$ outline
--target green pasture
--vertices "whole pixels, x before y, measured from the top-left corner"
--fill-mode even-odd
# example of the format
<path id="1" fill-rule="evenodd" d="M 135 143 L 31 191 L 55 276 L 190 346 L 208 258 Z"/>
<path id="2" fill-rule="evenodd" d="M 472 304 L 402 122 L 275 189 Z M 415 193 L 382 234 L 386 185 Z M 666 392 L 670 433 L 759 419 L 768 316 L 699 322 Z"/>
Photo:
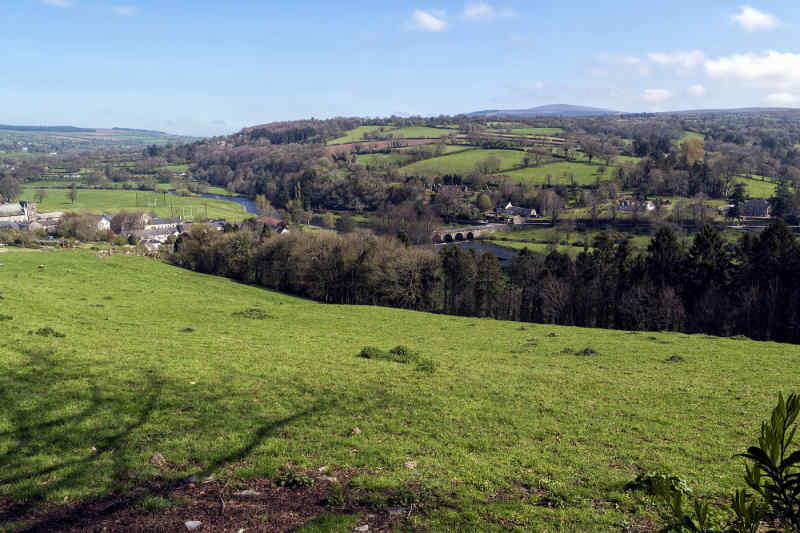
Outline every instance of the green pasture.
<path id="1" fill-rule="evenodd" d="M 503 173 L 514 178 L 519 182 L 539 185 L 547 183 L 547 176 L 551 175 L 551 185 L 569 185 L 573 182 L 570 176 L 574 175 L 574 184 L 583 186 L 593 185 L 598 181 L 606 181 L 614 178 L 616 167 L 607 167 L 603 165 L 574 162 L 557 162 L 535 167 L 531 167 Z"/>
<path id="2" fill-rule="evenodd" d="M 800 356 L 800 346 L 696 335 L 595 330 L 428 314 L 385 308 L 318 304 L 226 280 L 181 270 L 149 259 L 123 256 L 101 259 L 88 251 L 19 252 L 12 249 L 2 254 L 0 344 L 0 497 L 21 505 L 74 503 L 131 491 L 146 498 L 152 479 L 180 480 L 193 473 L 201 479 L 212 474 L 239 488 L 255 477 L 274 478 L 284 468 L 317 474 L 321 466 L 350 479 L 339 493 L 377 511 L 414 505 L 403 530 L 500 532 L 509 530 L 579 532 L 657 531 L 661 526 L 650 497 L 624 489 L 640 472 L 661 469 L 685 478 L 696 493 L 720 501 L 742 484 L 743 463 L 731 457 L 753 442 L 778 393 L 798 388 L 793 368 Z M 365 345 L 385 350 L 401 344 L 433 362 L 432 369 L 357 356 Z M 318 531 L 337 531 L 346 520 L 320 519 Z M 149 461 L 158 452 L 167 462 L 160 467 Z M 588 347 L 597 353 L 590 356 L 575 355 Z"/>
<path id="3" fill-rule="evenodd" d="M 395 129 L 391 132 L 394 138 L 438 138 L 443 137 L 452 133 L 456 133 L 456 130 L 450 129 L 426 127 L 424 126 L 412 126 Z"/>
<path id="4" fill-rule="evenodd" d="M 195 197 L 184 197 L 161 192 L 117 190 L 78 189 L 76 203 L 71 202 L 69 189 L 53 189 L 48 191 L 47 198 L 36 207 L 40 212 L 57 211 L 101 214 L 106 213 L 110 214 L 122 211 L 139 211 L 155 212 L 159 217 L 181 216 L 187 219 L 206 218 L 224 218 L 228 220 L 241 220 L 249 216 L 243 206 L 233 202 Z M 36 188 L 25 186 L 23 196 L 26 200 L 34 200 Z"/>
<path id="5" fill-rule="evenodd" d="M 743 183 L 746 187 L 746 192 L 748 196 L 755 198 L 770 198 L 774 196 L 778 185 L 770 178 L 766 178 L 762 176 L 753 175 L 751 176 L 741 176 L 737 178 L 737 182 Z"/>
<path id="6" fill-rule="evenodd" d="M 463 151 L 421 161 L 402 167 L 401 172 L 407 175 L 443 175 L 452 173 L 457 174 L 466 174 L 473 170 L 478 162 L 492 156 L 499 157 L 501 170 L 522 166 L 522 160 L 525 152 L 512 150 L 500 150 L 476 149 Z"/>

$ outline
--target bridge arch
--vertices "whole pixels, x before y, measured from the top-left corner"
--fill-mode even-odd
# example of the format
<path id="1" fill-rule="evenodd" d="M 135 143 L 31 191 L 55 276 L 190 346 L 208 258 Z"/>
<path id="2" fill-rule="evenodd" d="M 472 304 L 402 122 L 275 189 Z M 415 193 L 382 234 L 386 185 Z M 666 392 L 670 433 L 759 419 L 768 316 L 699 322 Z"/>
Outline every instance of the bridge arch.
<path id="1" fill-rule="evenodd" d="M 456 241 L 462 241 L 464 240 L 464 236 L 463 233 L 459 233 L 461 232 L 457 233 L 455 237 Z"/>
<path id="2" fill-rule="evenodd" d="M 466 237 L 468 241 L 469 240 L 474 240 L 475 237 L 473 232 L 468 232 Z"/>
<path id="3" fill-rule="evenodd" d="M 453 236 L 450 234 L 446 234 L 444 238 L 444 241 L 448 243 L 453 242 Z"/>

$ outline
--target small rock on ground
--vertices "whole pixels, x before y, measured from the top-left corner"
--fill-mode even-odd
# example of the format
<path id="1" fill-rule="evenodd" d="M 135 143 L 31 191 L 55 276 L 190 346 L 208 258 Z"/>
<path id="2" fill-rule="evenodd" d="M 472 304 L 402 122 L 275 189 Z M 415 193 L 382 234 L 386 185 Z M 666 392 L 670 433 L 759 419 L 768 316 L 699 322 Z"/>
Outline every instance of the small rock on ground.
<path id="1" fill-rule="evenodd" d="M 192 531 L 198 528 L 202 525 L 202 522 L 194 520 L 190 521 L 186 521 L 184 526 L 188 529 L 186 530 Z"/>
<path id="2" fill-rule="evenodd" d="M 250 489 L 245 490 L 236 492 L 233 493 L 234 496 L 243 497 L 249 497 L 260 496 L 261 494 L 260 492 Z"/>
<path id="3" fill-rule="evenodd" d="M 351 432 L 353 435 L 357 435 L 361 434 L 361 432 L 360 428 L 356 427 L 354 427 Z"/>
<path id="4" fill-rule="evenodd" d="M 150 464 L 157 466 L 163 466 L 167 464 L 167 462 L 163 455 L 157 452 L 156 451 L 151 457 L 149 461 Z"/>
<path id="5" fill-rule="evenodd" d="M 354 528 L 354 531 L 361 532 L 365 532 L 369 530 L 369 525 L 367 525 L 365 524 Z"/>

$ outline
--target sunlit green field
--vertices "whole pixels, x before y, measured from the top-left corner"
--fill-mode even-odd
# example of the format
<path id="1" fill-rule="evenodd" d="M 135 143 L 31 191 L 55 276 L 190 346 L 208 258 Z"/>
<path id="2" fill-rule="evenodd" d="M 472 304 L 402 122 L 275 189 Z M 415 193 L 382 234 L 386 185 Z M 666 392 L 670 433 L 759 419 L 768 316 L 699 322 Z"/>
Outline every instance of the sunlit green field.
<path id="1" fill-rule="evenodd" d="M 360 126 L 351 130 L 350 130 L 344 135 L 338 138 L 328 141 L 327 145 L 345 144 L 364 140 L 364 134 L 377 131 L 384 132 L 388 132 L 394 130 L 395 128 L 388 126 Z"/>
<path id="2" fill-rule="evenodd" d="M 344 135 L 338 138 L 328 141 L 327 145 L 333 145 L 350 143 L 354 142 L 365 141 L 365 134 L 377 132 L 386 135 L 391 134 L 393 138 L 397 139 L 424 138 L 439 138 L 458 131 L 456 129 L 434 128 L 422 126 L 412 126 L 399 128 L 395 126 L 360 126 L 349 131 Z"/>
<path id="3" fill-rule="evenodd" d="M 427 531 L 653 531 L 659 527 L 655 510 L 643 494 L 626 492 L 623 486 L 643 470 L 665 469 L 687 479 L 697 494 L 722 498 L 741 482 L 742 465 L 731 457 L 752 442 L 778 391 L 798 387 L 795 373 L 800 347 L 693 335 L 593 330 L 435 315 L 383 308 L 328 306 L 174 268 L 148 259 L 122 256 L 101 260 L 91 253 L 74 251 L 20 253 L 12 249 L 0 254 L 0 333 L 0 495 L 21 502 L 72 502 L 144 486 L 155 475 L 179 479 L 189 474 L 272 478 L 282 466 L 354 471 L 346 490 L 355 490 L 371 508 L 416 503 L 408 525 Z M 401 343 L 436 363 L 435 372 L 420 371 L 415 365 L 357 357 L 365 345 L 388 349 Z M 171 466 L 162 472 L 147 460 L 158 451 Z M 575 355 L 586 347 L 598 351 L 594 356 Z M 686 359 L 680 363 L 666 362 L 674 353 Z M 262 320 L 242 311 L 259 309 Z M 62 336 L 41 336 L 46 327 Z"/>
<path id="4" fill-rule="evenodd" d="M 506 172 L 505 174 L 513 177 L 520 182 L 534 184 L 547 184 L 547 175 L 550 175 L 550 185 L 571 185 L 573 181 L 577 185 L 593 185 L 598 181 L 612 180 L 617 167 L 609 167 L 593 164 L 574 162 L 557 162 L 549 164 Z"/>
<path id="5" fill-rule="evenodd" d="M 478 162 L 492 156 L 497 157 L 500 161 L 500 170 L 521 166 L 524 152 L 515 150 L 497 150 L 475 149 L 420 161 L 400 168 L 402 173 L 408 175 L 443 175 L 451 173 L 466 174 L 473 170 Z"/>
<path id="6" fill-rule="evenodd" d="M 174 217 L 181 216 L 186 219 L 205 218 L 224 218 L 228 220 L 241 220 L 249 216 L 243 206 L 233 202 L 195 197 L 183 197 L 162 192 L 111 190 L 77 189 L 77 200 L 73 203 L 69 196 L 70 189 L 49 189 L 45 200 L 37 205 L 37 209 L 41 212 L 55 211 L 72 212 L 84 212 L 100 214 L 106 213 L 111 214 L 123 211 L 141 211 L 154 212 L 161 217 Z M 23 196 L 26 200 L 34 200 L 36 187 L 25 186 Z"/>
<path id="7" fill-rule="evenodd" d="M 742 176 L 737 179 L 737 181 L 745 184 L 747 195 L 754 198 L 770 198 L 774 196 L 777 185 L 768 178 L 764 179 L 760 176 L 752 176 L 750 177 Z"/>

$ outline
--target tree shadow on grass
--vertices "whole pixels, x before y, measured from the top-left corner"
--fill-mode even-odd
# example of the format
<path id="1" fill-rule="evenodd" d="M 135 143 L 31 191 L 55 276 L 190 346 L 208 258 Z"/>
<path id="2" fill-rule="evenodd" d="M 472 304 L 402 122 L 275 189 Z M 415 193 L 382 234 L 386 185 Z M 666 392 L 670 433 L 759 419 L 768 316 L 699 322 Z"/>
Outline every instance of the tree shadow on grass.
<path id="1" fill-rule="evenodd" d="M 132 390 L 124 390 L 132 382 L 113 377 L 113 369 L 101 364 L 79 364 L 67 357 L 60 357 L 54 348 L 6 346 L 22 355 L 23 362 L 0 369 L 0 524 L 20 523 L 20 532 L 61 530 L 109 516 L 148 496 L 165 496 L 188 481 L 181 479 L 146 478 L 131 469 L 141 440 L 133 435 L 139 430 L 145 431 L 154 418 L 174 413 L 174 406 L 163 398 L 165 387 L 178 387 L 153 371 L 143 370 Z M 323 398 L 287 416 L 257 426 L 241 446 L 221 453 L 206 463 L 197 477 L 208 476 L 223 466 L 246 458 L 268 438 L 279 435 L 284 427 L 305 418 L 333 408 L 337 402 Z M 110 494 L 69 506 L 52 504 L 61 491 L 85 490 L 93 483 L 95 492 Z M 196 422 L 199 427 L 212 427 L 215 419 L 226 414 L 210 409 Z"/>

